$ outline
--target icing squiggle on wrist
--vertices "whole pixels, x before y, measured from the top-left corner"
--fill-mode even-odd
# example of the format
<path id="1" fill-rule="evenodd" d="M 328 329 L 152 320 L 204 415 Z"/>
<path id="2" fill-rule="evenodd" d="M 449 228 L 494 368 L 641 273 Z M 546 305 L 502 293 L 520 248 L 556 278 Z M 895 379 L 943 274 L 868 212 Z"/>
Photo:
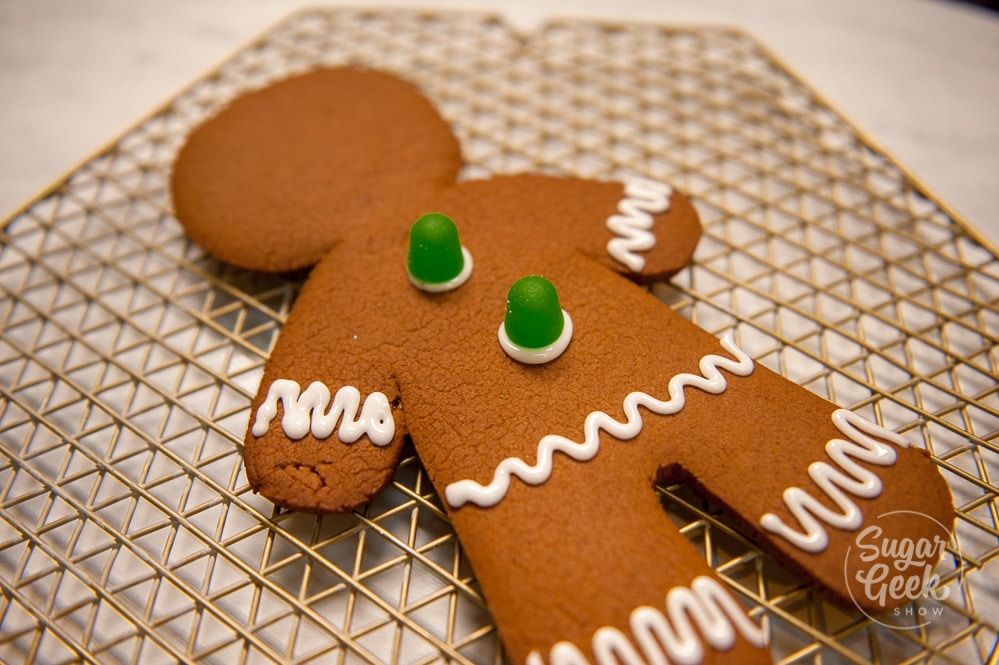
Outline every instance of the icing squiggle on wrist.
<path id="1" fill-rule="evenodd" d="M 842 530 L 856 530 L 863 524 L 863 514 L 846 493 L 862 498 L 872 498 L 881 494 L 882 484 L 879 477 L 850 458 L 881 466 L 892 466 L 898 457 L 894 449 L 873 437 L 889 442 L 901 448 L 907 448 L 909 444 L 905 438 L 845 409 L 838 409 L 832 415 L 832 421 L 836 428 L 850 440 L 832 439 L 825 444 L 826 453 L 840 468 L 823 461 L 812 463 L 807 470 L 809 475 L 841 512 L 830 509 L 799 487 L 786 488 L 782 496 L 786 506 L 802 527 L 800 531 L 788 526 L 782 518 L 772 513 L 765 513 L 759 521 L 763 528 L 784 538 L 800 549 L 814 553 L 826 550 L 830 537 L 821 522 Z"/>
<path id="2" fill-rule="evenodd" d="M 662 401 L 642 392 L 633 392 L 626 396 L 623 407 L 627 420 L 623 423 L 600 411 L 591 412 L 584 420 L 585 439 L 580 444 L 558 435 L 547 435 L 540 440 L 538 446 L 537 463 L 533 466 L 514 456 L 500 461 L 488 486 L 464 478 L 445 487 L 445 498 L 452 507 L 458 508 L 468 502 L 483 507 L 490 507 L 499 503 L 509 490 L 511 476 L 516 476 L 529 485 L 538 485 L 547 481 L 552 473 L 554 452 L 562 452 L 578 462 L 588 461 L 595 456 L 599 448 L 599 433 L 601 429 L 619 440 L 630 440 L 640 433 L 643 423 L 639 407 L 644 407 L 659 415 L 672 415 L 682 410 L 686 401 L 684 390 L 688 386 L 700 389 L 711 394 L 720 394 L 727 388 L 727 382 L 720 370 L 724 369 L 737 376 L 749 376 L 754 370 L 753 360 L 739 348 L 729 336 L 725 336 L 720 344 L 738 360 L 708 354 L 700 359 L 699 366 L 702 376 L 686 373 L 676 374 L 668 383 L 669 400 Z"/>
<path id="3" fill-rule="evenodd" d="M 698 635 L 714 650 L 725 651 L 734 647 L 737 632 L 756 647 L 763 648 L 767 642 L 765 632 L 748 617 L 743 609 L 718 581 L 708 576 L 697 576 L 688 587 L 678 586 L 670 589 L 665 599 L 666 611 L 649 606 L 640 607 L 631 612 L 629 624 L 635 644 L 620 629 L 605 626 L 598 629 L 591 640 L 596 665 L 636 665 L 673 663 L 695 665 L 704 659 L 704 647 Z M 576 644 L 563 641 L 552 646 L 549 657 L 549 665 L 591 665 Z M 541 652 L 532 651 L 526 661 L 526 665 L 545 665 Z"/>
<path id="4" fill-rule="evenodd" d="M 366 433 L 374 445 L 387 446 L 394 438 L 395 426 L 387 396 L 380 392 L 371 392 L 364 401 L 360 416 L 355 420 L 360 400 L 360 392 L 354 386 L 342 386 L 331 399 L 330 389 L 324 384 L 317 381 L 310 384 L 304 392 L 300 392 L 300 385 L 293 380 L 277 379 L 270 384 L 267 396 L 256 412 L 256 419 L 251 431 L 254 436 L 261 437 L 267 433 L 271 420 L 276 416 L 278 400 L 283 403 L 284 413 L 281 423 L 286 435 L 293 440 L 301 439 L 310 432 L 318 439 L 324 439 L 330 436 L 342 415 L 342 421 L 336 436 L 344 443 L 353 443 Z"/>
<path id="5" fill-rule="evenodd" d="M 635 252 L 648 251 L 654 247 L 656 238 L 652 232 L 653 220 L 651 213 L 662 213 L 669 209 L 672 190 L 669 185 L 649 179 L 634 177 L 625 180 L 625 197 L 618 203 L 618 214 L 611 215 L 606 221 L 607 228 L 617 236 L 608 242 L 607 249 L 610 256 L 627 267 L 631 272 L 641 272 L 646 260 Z"/>

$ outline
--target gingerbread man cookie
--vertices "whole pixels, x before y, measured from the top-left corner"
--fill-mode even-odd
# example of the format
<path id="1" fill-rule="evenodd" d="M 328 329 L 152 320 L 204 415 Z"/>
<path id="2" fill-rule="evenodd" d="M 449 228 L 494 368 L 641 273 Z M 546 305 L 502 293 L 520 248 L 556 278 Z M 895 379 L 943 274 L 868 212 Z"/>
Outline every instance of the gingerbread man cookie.
<path id="1" fill-rule="evenodd" d="M 524 174 L 456 183 L 461 157 L 456 139 L 428 101 L 407 82 L 373 71 L 342 68 L 311 71 L 241 97 L 193 132 L 177 158 L 171 187 L 177 216 L 193 238 L 222 259 L 252 269 L 279 271 L 315 265 L 268 361 L 245 439 L 245 465 L 253 488 L 282 506 L 310 512 L 348 511 L 362 505 L 388 484 L 408 435 L 445 505 L 486 597 L 509 657 L 517 663 L 769 663 L 763 631 L 663 512 L 653 484 L 682 480 L 724 508 L 744 531 L 797 574 L 833 596 L 877 613 L 908 601 L 886 594 L 865 600 L 864 583 L 844 576 L 843 563 L 858 530 L 879 514 L 906 510 L 952 524 L 950 492 L 929 457 L 897 435 L 836 406 L 754 363 L 731 338 L 717 340 L 635 285 L 665 279 L 687 263 L 700 235 L 699 221 L 688 199 L 665 184 L 639 178 L 622 184 Z M 925 521 L 902 519 L 884 537 L 927 538 Z M 938 552 L 917 554 L 912 562 L 931 565 Z"/>

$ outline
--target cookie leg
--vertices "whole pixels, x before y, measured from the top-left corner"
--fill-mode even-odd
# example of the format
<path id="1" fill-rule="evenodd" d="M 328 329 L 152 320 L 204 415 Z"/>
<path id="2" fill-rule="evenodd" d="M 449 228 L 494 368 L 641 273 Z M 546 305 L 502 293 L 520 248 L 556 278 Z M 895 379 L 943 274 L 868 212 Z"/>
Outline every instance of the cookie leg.
<path id="1" fill-rule="evenodd" d="M 905 439 L 832 404 L 758 365 L 751 376 L 732 381 L 714 411 L 697 417 L 713 419 L 716 426 L 710 430 L 694 427 L 687 435 L 703 438 L 700 445 L 686 446 L 676 474 L 729 511 L 761 545 L 799 576 L 827 591 L 848 606 L 854 604 L 869 613 L 886 611 L 904 605 L 924 591 L 922 584 L 931 579 L 930 571 L 942 554 L 953 520 L 952 499 L 943 477 L 924 451 L 910 447 Z M 710 448 L 712 455 L 691 454 Z M 904 592 L 901 586 L 919 585 Z"/>
<path id="2" fill-rule="evenodd" d="M 559 465 L 549 482 L 533 488 L 516 482 L 505 500 L 489 510 L 469 505 L 453 512 L 455 527 L 483 588 L 512 662 L 538 664 L 615 663 L 664 662 L 740 663 L 770 663 L 763 632 L 693 546 L 671 523 L 648 481 L 624 484 L 606 472 L 613 454 L 601 451 L 591 464 Z"/>

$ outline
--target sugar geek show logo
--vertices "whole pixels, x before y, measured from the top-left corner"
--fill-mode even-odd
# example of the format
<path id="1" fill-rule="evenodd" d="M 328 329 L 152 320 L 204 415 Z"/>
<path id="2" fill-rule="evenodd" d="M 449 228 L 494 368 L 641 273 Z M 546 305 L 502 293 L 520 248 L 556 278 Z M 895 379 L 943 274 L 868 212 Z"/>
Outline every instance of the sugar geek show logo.
<path id="1" fill-rule="evenodd" d="M 942 617 L 944 606 L 939 602 L 948 598 L 953 590 L 950 586 L 942 586 L 939 574 L 934 571 L 950 544 L 960 556 L 956 540 L 952 540 L 950 530 L 934 518 L 915 511 L 892 511 L 877 516 L 856 534 L 854 541 L 847 550 L 844 562 L 844 573 L 848 590 L 854 603 L 860 611 L 873 621 L 888 628 L 899 630 L 914 630 L 925 626 Z M 911 524 L 913 520 L 927 520 L 933 524 L 930 530 L 932 537 L 911 538 L 897 535 L 906 532 L 905 524 Z M 874 616 L 863 608 L 872 606 L 880 608 L 895 608 Z"/>

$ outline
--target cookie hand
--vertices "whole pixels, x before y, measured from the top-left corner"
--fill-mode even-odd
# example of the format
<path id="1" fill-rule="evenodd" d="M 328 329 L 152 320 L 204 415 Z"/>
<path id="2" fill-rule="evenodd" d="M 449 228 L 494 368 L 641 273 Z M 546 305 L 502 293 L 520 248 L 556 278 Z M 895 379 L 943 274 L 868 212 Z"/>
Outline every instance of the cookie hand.
<path id="1" fill-rule="evenodd" d="M 661 280 L 674 274 L 689 262 L 700 236 L 700 224 L 689 200 L 681 194 L 674 192 L 668 184 L 647 178 L 632 177 L 624 180 L 622 194 L 613 213 L 605 219 L 605 230 L 611 235 L 606 242 L 606 252 L 613 261 L 615 270 L 626 273 L 636 281 L 644 283 Z"/>

